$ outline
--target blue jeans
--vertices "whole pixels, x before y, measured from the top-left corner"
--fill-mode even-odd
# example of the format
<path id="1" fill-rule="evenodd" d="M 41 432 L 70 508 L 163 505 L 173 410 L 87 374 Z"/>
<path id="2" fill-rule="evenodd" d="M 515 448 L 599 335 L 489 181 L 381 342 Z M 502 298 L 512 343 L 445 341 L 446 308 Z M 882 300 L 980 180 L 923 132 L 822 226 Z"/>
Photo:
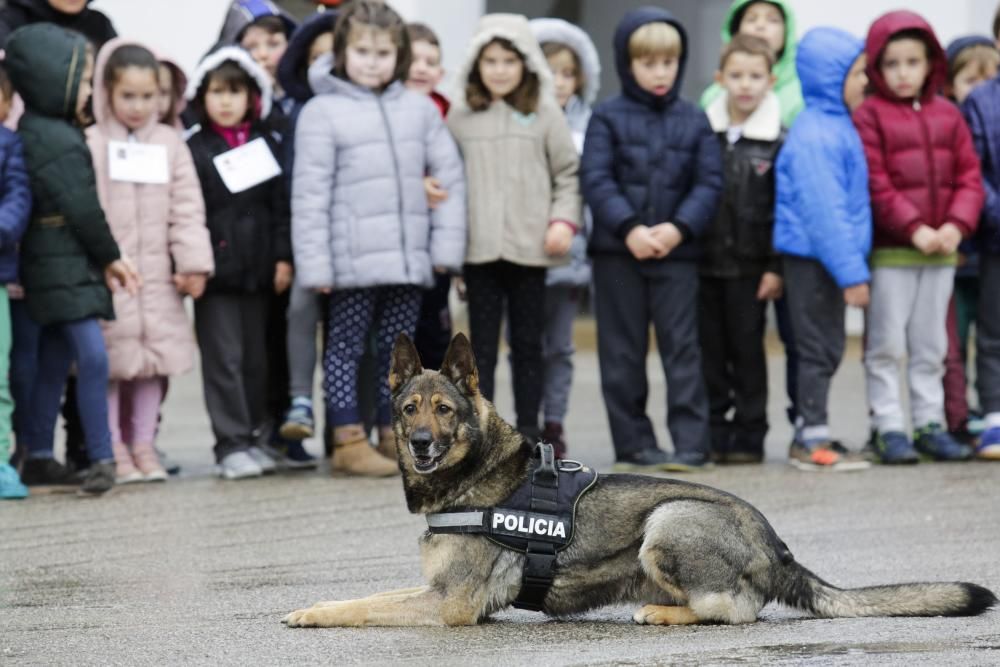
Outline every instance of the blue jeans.
<path id="1" fill-rule="evenodd" d="M 106 349 L 98 320 L 92 318 L 50 325 L 41 328 L 38 346 L 38 371 L 29 403 L 31 432 L 27 441 L 29 458 L 54 458 L 54 432 L 64 388 L 71 365 L 75 360 L 77 369 L 77 401 L 89 457 L 92 462 L 113 461 L 108 416 L 108 393 L 109 371 Z"/>
<path id="2" fill-rule="evenodd" d="M 30 318 L 24 300 L 10 300 L 12 336 L 12 347 L 10 367 L 10 385 L 15 407 L 13 419 L 14 429 L 18 443 L 18 457 L 26 455 L 25 448 L 33 434 L 31 402 L 39 365 L 39 348 L 41 327 Z"/>

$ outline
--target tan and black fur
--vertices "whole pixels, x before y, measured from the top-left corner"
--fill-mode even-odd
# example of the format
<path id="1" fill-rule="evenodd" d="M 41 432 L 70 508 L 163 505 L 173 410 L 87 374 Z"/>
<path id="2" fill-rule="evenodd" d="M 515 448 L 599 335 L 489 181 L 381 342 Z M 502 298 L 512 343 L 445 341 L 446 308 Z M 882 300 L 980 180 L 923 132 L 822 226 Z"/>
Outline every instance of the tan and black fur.
<path id="1" fill-rule="evenodd" d="M 633 475 L 604 475 L 578 505 L 574 542 L 558 554 L 556 577 L 545 600 L 545 613 L 564 616 L 615 603 L 636 603 L 635 621 L 642 624 L 753 623 L 764 604 L 776 601 L 821 617 L 976 615 L 998 602 L 991 590 L 970 583 L 916 583 L 845 589 L 830 585 L 798 563 L 761 513 L 741 499 L 711 487 L 674 480 Z M 413 344 L 403 335 L 396 343 L 389 382 L 394 398 L 394 427 L 408 508 L 413 513 L 431 513 L 451 508 L 489 507 L 500 503 L 527 478 L 531 448 L 478 391 L 478 376 L 469 341 L 461 334 L 453 340 L 440 371 L 423 370 Z M 426 534 L 421 538 L 421 557 L 426 586 L 383 593 L 356 600 L 325 602 L 289 614 L 282 620 L 291 627 L 472 625 L 509 606 L 520 589 L 524 555 L 501 547 L 481 535 Z"/>

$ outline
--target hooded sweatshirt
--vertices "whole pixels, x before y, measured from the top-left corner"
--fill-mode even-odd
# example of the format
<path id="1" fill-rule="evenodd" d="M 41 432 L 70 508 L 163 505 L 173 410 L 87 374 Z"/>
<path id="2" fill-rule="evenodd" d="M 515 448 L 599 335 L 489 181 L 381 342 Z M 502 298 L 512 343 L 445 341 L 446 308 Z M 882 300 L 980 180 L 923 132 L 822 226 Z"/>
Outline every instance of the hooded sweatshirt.
<path id="1" fill-rule="evenodd" d="M 591 254 L 606 253 L 629 254 L 624 238 L 637 225 L 654 226 L 663 222 L 674 222 L 686 239 L 665 258 L 643 262 L 645 267 L 665 262 L 698 260 L 700 253 L 697 239 L 706 232 L 715 215 L 722 190 L 722 162 L 718 141 L 704 112 L 694 104 L 680 98 L 688 52 L 686 31 L 668 11 L 655 7 L 644 7 L 627 13 L 617 27 L 614 38 L 616 66 L 623 92 L 596 106 L 587 129 L 581 165 L 581 184 L 585 199 L 594 217 L 594 231 L 588 248 Z M 631 35 L 642 26 L 654 22 L 665 22 L 675 27 L 681 36 L 682 46 L 676 81 L 665 95 L 658 96 L 641 88 L 632 74 L 628 45 Z"/>
<path id="2" fill-rule="evenodd" d="M 278 176 L 238 193 L 231 193 L 224 183 L 214 163 L 214 158 L 231 150 L 230 141 L 236 133 L 214 128 L 214 124 L 199 125 L 188 141 L 204 197 L 206 217 L 214 254 L 215 270 L 207 285 L 208 291 L 222 293 L 271 293 L 276 261 L 291 261 L 287 188 L 284 179 Z M 264 123 L 272 109 L 271 87 L 269 75 L 241 47 L 221 47 L 205 57 L 192 75 L 186 95 L 194 113 L 202 113 L 194 100 L 208 73 L 226 61 L 235 63 L 249 74 L 260 92 L 252 96 L 251 120 L 245 131 L 247 141 L 263 138 L 276 160 L 280 156 L 279 147 Z"/>
<path id="3" fill-rule="evenodd" d="M 123 252 L 134 262 L 144 281 L 136 297 L 120 291 L 113 295 L 117 320 L 103 325 L 112 381 L 181 374 L 192 368 L 195 348 L 192 328 L 172 279 L 175 273 L 212 273 L 214 266 L 200 185 L 190 152 L 177 129 L 159 123 L 155 112 L 146 125 L 130 132 L 114 115 L 103 74 L 108 59 L 118 48 L 137 43 L 122 39 L 112 39 L 98 54 L 93 96 L 94 124 L 86 132 L 96 174 L 99 198 L 114 236 Z M 109 167 L 109 145 L 111 141 L 133 141 L 165 147 L 170 181 L 162 185 L 112 181 Z"/>
<path id="4" fill-rule="evenodd" d="M 781 118 L 784 126 L 790 127 L 804 105 L 801 85 L 796 70 L 796 59 L 797 41 L 794 9 L 789 0 L 766 0 L 780 8 L 784 16 L 785 24 L 785 42 L 784 47 L 772 71 L 777 80 L 773 89 L 779 99 L 781 110 Z M 722 28 L 722 42 L 727 45 L 738 31 L 738 22 L 749 5 L 761 0 L 734 0 L 727 13 Z M 719 84 L 713 83 L 702 95 L 700 102 L 702 108 L 706 108 L 724 91 Z"/>
<path id="5" fill-rule="evenodd" d="M 25 110 L 19 125 L 33 197 L 32 218 L 21 244 L 21 273 L 29 314 L 41 326 L 91 318 L 114 319 L 110 293 L 103 279 L 102 269 L 119 258 L 120 254 L 98 199 L 91 157 L 81 130 L 73 124 L 80 84 L 86 61 L 87 41 L 80 35 L 48 23 L 25 26 L 14 32 L 7 41 L 5 64 L 14 85 L 24 100 Z"/>
<path id="6" fill-rule="evenodd" d="M 549 224 L 559 219 L 579 227 L 581 220 L 581 206 L 577 173 L 579 157 L 564 115 L 554 98 L 550 70 L 526 18 L 515 14 L 491 14 L 481 18 L 456 79 L 458 90 L 447 122 L 464 155 L 468 197 L 469 237 L 466 263 L 481 264 L 503 260 L 524 266 L 550 267 L 566 263 L 567 258 L 550 258 L 544 251 L 544 240 Z M 524 58 L 526 69 L 538 77 L 540 84 L 539 100 L 534 112 L 522 114 L 503 100 L 493 101 L 486 110 L 474 111 L 468 107 L 464 88 L 483 48 L 497 37 L 509 40 Z"/>
<path id="7" fill-rule="evenodd" d="M 530 21 L 532 30 L 540 45 L 550 42 L 563 43 L 575 53 L 583 73 L 584 81 L 582 88 L 567 101 L 564 112 L 578 150 L 582 152 L 585 133 L 599 89 L 601 68 L 597 50 L 588 34 L 577 26 L 561 19 L 541 18 Z M 588 286 L 591 280 L 591 272 L 587 252 L 587 245 L 592 229 L 592 217 L 588 210 L 584 210 L 582 228 L 572 241 L 569 264 L 550 269 L 546 275 L 546 284 L 550 286 Z"/>
<path id="8" fill-rule="evenodd" d="M 310 70 L 310 82 L 316 94 L 303 108 L 298 126 L 292 191 L 293 237 L 297 282 L 308 288 L 331 287 L 341 289 L 396 285 L 433 286 L 435 266 L 459 271 L 465 254 L 465 196 L 462 159 L 435 105 L 426 95 L 407 90 L 401 81 L 394 81 L 379 93 L 332 74 L 333 56 L 329 54 L 319 58 Z M 422 179 L 428 173 L 439 180 L 449 193 L 448 199 L 429 212 Z"/>
<path id="9" fill-rule="evenodd" d="M 44 22 L 51 23 L 77 32 L 86 37 L 98 49 L 117 34 L 110 20 L 102 12 L 85 7 L 79 14 L 66 14 L 53 9 L 48 0 L 7 0 L 6 7 L 0 9 L 0 45 L 5 44 L 8 37 L 17 28 L 30 24 Z M 88 5 L 93 0 L 88 0 Z"/>
<path id="10" fill-rule="evenodd" d="M 981 161 L 983 184 L 985 192 L 985 204 L 982 209 L 977 239 L 979 248 L 982 252 L 1000 256 L 1000 77 L 996 77 L 974 89 L 962 105 L 962 110 L 968 122 L 975 147 Z"/>
<path id="11" fill-rule="evenodd" d="M 861 40 L 836 28 L 816 28 L 808 32 L 800 42 L 797 57 L 797 68 L 805 101 L 805 108 L 790 129 L 777 161 L 776 187 L 777 193 L 774 236 L 775 249 L 780 253 L 819 260 L 841 289 L 870 281 L 867 257 L 870 250 L 872 227 L 868 190 L 868 175 L 863 146 L 852 123 L 849 111 L 843 99 L 843 87 L 848 72 L 863 50 Z"/>
<path id="12" fill-rule="evenodd" d="M 884 15 L 872 24 L 866 41 L 867 71 L 874 93 L 855 111 L 854 120 L 863 143 L 868 164 L 874 234 L 873 264 L 880 266 L 902 266 L 956 263 L 957 256 L 925 255 L 912 246 L 912 235 L 922 224 L 937 229 L 946 223 L 953 223 L 968 238 L 976 229 L 984 197 L 979 164 L 968 127 L 957 107 L 938 93 L 947 79 L 947 60 L 931 28 L 922 17 L 910 11 L 896 11 Z M 905 30 L 919 31 L 928 45 L 931 70 L 921 90 L 913 97 L 901 98 L 891 91 L 883 76 L 879 64 L 891 36 Z"/>
<path id="13" fill-rule="evenodd" d="M 236 44 L 240 42 L 247 27 L 255 21 L 268 16 L 275 16 L 281 19 L 285 27 L 286 36 L 291 37 L 297 27 L 297 23 L 291 15 L 270 0 L 234 0 L 230 6 L 221 29 L 218 42 L 221 45 L 227 45 Z"/>

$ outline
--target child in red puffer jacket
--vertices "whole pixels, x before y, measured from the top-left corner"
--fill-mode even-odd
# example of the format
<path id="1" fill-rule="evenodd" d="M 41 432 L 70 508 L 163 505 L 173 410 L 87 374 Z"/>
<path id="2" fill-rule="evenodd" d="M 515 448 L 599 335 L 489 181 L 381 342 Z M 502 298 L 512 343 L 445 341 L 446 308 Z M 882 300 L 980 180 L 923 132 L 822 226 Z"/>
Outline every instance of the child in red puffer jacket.
<path id="1" fill-rule="evenodd" d="M 952 291 L 958 244 L 975 231 L 984 197 L 979 164 L 967 126 L 956 106 L 936 93 L 947 78 L 947 60 L 928 22 L 911 11 L 894 11 L 873 22 L 866 39 L 867 73 L 875 91 L 853 115 L 866 152 L 874 227 L 871 291 L 865 352 L 867 395 L 877 432 L 876 445 L 883 463 L 916 463 L 919 454 L 938 460 L 965 460 L 972 455 L 971 447 L 957 443 L 944 429 L 943 362 L 947 350 L 946 313 Z M 905 433 L 904 415 L 899 395 L 899 365 L 907 356 L 913 443 Z"/>

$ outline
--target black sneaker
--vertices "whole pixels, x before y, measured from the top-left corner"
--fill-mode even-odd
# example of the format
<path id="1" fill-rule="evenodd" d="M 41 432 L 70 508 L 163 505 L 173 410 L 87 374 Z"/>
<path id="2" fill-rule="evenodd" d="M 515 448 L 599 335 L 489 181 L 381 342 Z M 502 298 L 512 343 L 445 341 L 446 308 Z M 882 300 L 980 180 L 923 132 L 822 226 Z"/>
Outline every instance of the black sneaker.
<path id="1" fill-rule="evenodd" d="M 699 455 L 685 454 L 673 455 L 657 448 L 636 451 L 619 457 L 613 467 L 615 472 L 688 472 L 707 468 L 711 466 L 708 456 L 700 454 Z"/>
<path id="2" fill-rule="evenodd" d="M 37 459 L 27 458 L 24 463 L 20 478 L 26 486 L 77 486 L 80 482 L 73 471 L 66 466 L 51 458 Z"/>
<path id="3" fill-rule="evenodd" d="M 180 474 L 181 470 L 181 466 L 158 447 L 156 447 L 156 452 L 160 460 L 162 466 L 168 475 L 175 476 Z"/>
<path id="4" fill-rule="evenodd" d="M 262 449 L 276 461 L 279 467 L 291 470 L 303 470 L 314 469 L 318 466 L 317 459 L 308 452 L 300 440 L 291 440 L 280 437 Z"/>
<path id="5" fill-rule="evenodd" d="M 79 491 L 81 495 L 99 496 L 110 490 L 115 485 L 115 465 L 114 460 L 92 463 L 87 472 Z"/>

